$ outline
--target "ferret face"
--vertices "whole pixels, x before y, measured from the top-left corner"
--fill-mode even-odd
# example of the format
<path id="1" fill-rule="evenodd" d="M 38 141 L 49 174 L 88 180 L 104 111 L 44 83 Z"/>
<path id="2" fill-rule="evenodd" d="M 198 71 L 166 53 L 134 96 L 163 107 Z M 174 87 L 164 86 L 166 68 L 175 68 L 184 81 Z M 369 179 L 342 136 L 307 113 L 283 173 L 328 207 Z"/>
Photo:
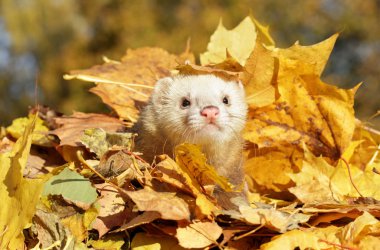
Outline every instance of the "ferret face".
<path id="1" fill-rule="evenodd" d="M 155 112 L 157 119 L 160 123 L 158 129 L 161 129 L 165 136 L 175 144 L 186 142 L 198 144 L 206 144 L 225 141 L 235 137 L 239 138 L 246 121 L 247 106 L 245 102 L 245 98 L 244 89 L 241 83 L 231 82 L 227 82 L 213 75 L 199 75 L 195 76 L 186 76 L 171 78 L 165 78 L 159 81 L 155 88 L 152 101 L 155 107 Z"/>

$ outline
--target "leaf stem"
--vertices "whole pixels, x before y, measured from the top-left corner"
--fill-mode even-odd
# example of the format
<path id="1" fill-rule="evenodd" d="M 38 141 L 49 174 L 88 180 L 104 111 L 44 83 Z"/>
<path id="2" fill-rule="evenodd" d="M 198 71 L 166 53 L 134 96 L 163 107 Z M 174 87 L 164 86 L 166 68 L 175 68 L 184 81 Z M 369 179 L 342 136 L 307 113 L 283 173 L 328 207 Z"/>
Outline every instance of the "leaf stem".
<path id="1" fill-rule="evenodd" d="M 238 240 L 245 237 L 250 235 L 254 233 L 259 230 L 265 226 L 265 224 L 262 224 L 260 225 L 256 228 L 241 235 L 237 236 L 234 237 L 233 240 Z"/>
<path id="2" fill-rule="evenodd" d="M 361 197 L 364 198 L 364 197 L 360 192 L 353 180 L 352 177 L 350 167 L 348 162 L 343 157 L 339 158 L 346 164 L 349 176 L 351 183 L 352 184 L 354 188 Z"/>
<path id="3" fill-rule="evenodd" d="M 342 249 L 355 250 L 359 250 L 359 249 L 346 246 L 344 246 L 340 244 L 335 243 L 327 241 L 328 240 L 319 239 L 319 241 L 323 242 L 330 245 L 341 248 Z"/>

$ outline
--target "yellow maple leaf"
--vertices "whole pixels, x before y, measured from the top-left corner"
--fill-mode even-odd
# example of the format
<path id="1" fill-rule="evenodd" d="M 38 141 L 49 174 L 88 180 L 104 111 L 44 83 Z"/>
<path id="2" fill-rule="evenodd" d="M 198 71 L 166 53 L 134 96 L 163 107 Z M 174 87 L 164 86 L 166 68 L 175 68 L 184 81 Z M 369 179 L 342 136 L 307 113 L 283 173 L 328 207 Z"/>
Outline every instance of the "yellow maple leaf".
<path id="1" fill-rule="evenodd" d="M 23 171 L 26 165 L 28 155 L 30 151 L 33 131 L 36 123 L 36 116 L 34 116 L 26 127 L 22 136 L 17 141 L 13 147 L 12 151 L 0 155 L 0 199 L 2 203 L 0 211 L 0 249 L 24 249 L 24 238 L 22 230 L 29 227 L 36 209 L 36 205 L 39 199 L 44 183 L 48 176 L 37 179 L 28 179 L 23 177 Z"/>
<path id="2" fill-rule="evenodd" d="M 269 26 L 266 26 L 262 24 L 255 18 L 251 16 L 251 18 L 254 23 L 256 27 L 259 32 L 260 41 L 261 40 L 263 40 L 265 45 L 271 46 L 275 46 L 275 42 L 269 32 Z"/>
<path id="3" fill-rule="evenodd" d="M 255 149 L 249 151 L 250 156 L 245 165 L 246 172 L 253 180 L 255 190 L 266 188 L 279 192 L 293 184 L 287 174 L 299 170 L 301 166 L 300 161 L 303 157 L 301 144 L 304 142 L 313 149 L 313 153 L 327 155 L 336 160 L 348 145 L 351 139 L 354 127 L 353 102 L 353 95 L 356 89 L 350 90 L 341 90 L 333 86 L 323 83 L 319 79 L 337 37 L 335 35 L 322 42 L 311 46 L 303 46 L 296 44 L 287 49 L 270 48 L 262 45 L 259 37 L 253 52 L 248 59 L 241 77 L 246 89 L 248 103 L 250 107 L 249 117 L 244 135 L 245 139 L 266 150 L 262 151 Z M 270 171 L 281 172 L 281 175 L 271 175 Z"/>
<path id="4" fill-rule="evenodd" d="M 97 240 L 90 239 L 88 242 L 88 245 L 90 245 L 95 249 L 109 249 L 118 250 L 123 249 L 122 247 L 125 243 L 125 241 L 123 237 L 123 235 L 117 234 L 110 234 L 112 235 L 107 235 Z"/>
<path id="5" fill-rule="evenodd" d="M 83 215 L 79 213 L 77 213 L 62 219 L 61 222 L 66 228 L 68 228 L 74 237 L 76 242 L 81 242 L 88 236 L 88 232 L 83 222 Z"/>
<path id="6" fill-rule="evenodd" d="M 330 178 L 334 171 L 334 167 L 329 164 L 321 157 L 315 157 L 309 150 L 305 149 L 305 157 L 303 163 L 302 170 L 298 173 L 294 174 L 288 173 L 288 176 L 295 182 L 296 186 L 289 189 L 301 202 L 305 203 L 322 202 L 326 202 L 335 203 L 335 200 L 342 200 L 345 198 L 339 194 L 330 186 L 331 179 Z"/>
<path id="7" fill-rule="evenodd" d="M 216 206 L 209 200 L 203 192 L 202 188 L 198 182 L 189 171 L 185 165 L 177 164 L 175 161 L 168 157 L 167 157 L 162 161 L 158 164 L 159 167 L 179 174 L 183 178 L 183 182 L 190 190 L 196 199 L 197 211 L 197 216 L 202 217 L 207 216 L 211 216 L 212 212 L 216 210 Z M 169 183 L 178 187 L 182 188 L 178 182 L 178 180 L 172 181 L 174 180 L 168 180 L 168 177 L 165 177 Z"/>
<path id="8" fill-rule="evenodd" d="M 249 113 L 250 118 L 247 123 L 244 135 L 245 139 L 257 144 L 261 147 L 275 147 L 283 145 L 291 145 L 300 147 L 303 142 L 307 144 L 317 156 L 322 154 L 335 160 L 339 158 L 344 151 L 348 146 L 352 137 L 355 126 L 355 121 L 353 105 L 354 95 L 357 88 L 349 90 L 338 89 L 337 87 L 325 84 L 314 75 L 300 76 L 296 74 L 286 73 L 280 69 L 278 85 L 281 96 L 274 104 L 253 110 Z"/>
<path id="9" fill-rule="evenodd" d="M 298 171 L 301 169 L 302 165 L 303 152 L 294 148 L 286 147 L 281 147 L 279 148 L 271 148 L 268 150 L 257 150 L 253 149 L 251 153 L 255 156 L 250 156 L 244 164 L 245 172 L 247 176 L 253 180 L 251 188 L 253 190 L 268 193 L 270 189 L 276 192 L 280 192 L 287 188 L 290 188 L 293 184 L 287 173 L 293 173 Z M 274 173 L 282 173 L 280 174 L 272 174 Z"/>
<path id="10" fill-rule="evenodd" d="M 246 17 L 241 23 L 232 30 L 227 30 L 223 25 L 221 20 L 216 30 L 211 37 L 206 52 L 200 55 L 201 65 L 214 64 L 223 62 L 227 57 L 227 51 L 234 58 L 242 65 L 244 65 L 246 60 L 251 53 L 255 45 L 256 37 L 257 35 L 255 26 L 250 17 Z"/>
<path id="11" fill-rule="evenodd" d="M 371 197 L 378 200 L 380 199 L 380 176 L 371 170 L 362 170 L 353 165 L 348 166 L 341 159 L 336 167 L 332 166 L 321 157 L 315 157 L 310 151 L 306 150 L 304 163 L 301 172 L 294 174 L 289 174 L 290 178 L 296 183 L 296 186 L 289 189 L 300 200 L 304 203 L 327 202 L 335 203 L 337 202 L 347 202 L 347 197 Z"/>
<path id="12" fill-rule="evenodd" d="M 250 105 L 246 127 L 242 137 L 255 144 L 260 148 L 248 149 L 248 159 L 246 163 L 246 173 L 253 179 L 251 189 L 258 190 L 265 188 L 279 192 L 293 184 L 286 173 L 297 172 L 301 167 L 300 160 L 302 160 L 302 144 L 305 143 L 315 155 L 322 155 L 330 158 L 332 162 L 338 160 L 350 145 L 355 127 L 355 119 L 353 106 L 355 93 L 358 87 L 348 90 L 344 90 L 322 82 L 319 77 L 323 70 L 336 39 L 337 34 L 320 43 L 309 46 L 301 46 L 297 44 L 287 49 L 265 48 L 258 41 L 254 51 L 247 61 L 242 77 L 248 95 L 247 100 Z M 271 175 L 263 166 L 283 174 Z"/>
<path id="13" fill-rule="evenodd" d="M 275 91 L 276 93 L 275 84 L 276 77 L 275 59 L 273 56 L 271 51 L 265 48 L 262 44 L 260 39 L 258 39 L 255 47 L 252 53 L 247 60 L 242 74 L 241 79 L 245 86 L 246 96 L 246 100 L 249 105 L 255 107 L 260 107 L 271 104 L 275 101 Z"/>
<path id="14" fill-rule="evenodd" d="M 206 157 L 202 152 L 199 146 L 192 144 L 185 143 L 177 146 L 175 150 L 176 160 L 178 164 L 182 167 L 184 167 L 188 170 L 190 174 L 194 176 L 201 185 L 207 183 L 211 180 L 218 185 L 224 190 L 229 192 L 233 191 L 234 186 L 230 183 L 229 183 L 227 178 L 222 176 L 217 173 L 214 167 L 208 164 Z"/>
<path id="15" fill-rule="evenodd" d="M 32 144 L 43 146 L 52 146 L 51 142 L 48 138 L 47 134 L 49 130 L 47 126 L 45 125 L 43 120 L 37 116 L 36 121 L 35 127 L 33 131 L 32 138 Z M 7 133 L 9 133 L 12 137 L 17 139 L 23 136 L 24 131 L 26 127 L 34 117 L 33 115 L 29 115 L 29 117 L 24 117 L 18 118 L 12 121 L 12 124 L 6 128 Z"/>
<path id="16" fill-rule="evenodd" d="M 340 248 L 371 249 L 377 249 L 379 245 L 380 241 L 379 237 L 375 237 L 372 235 L 378 235 L 380 231 L 380 222 L 373 216 L 367 212 L 365 212 L 350 223 L 343 227 L 331 226 L 319 228 L 314 228 L 304 229 L 303 231 L 297 230 L 293 230 L 272 238 L 272 241 L 262 245 L 260 249 L 265 250 L 288 249 L 294 249 L 298 247 L 300 249 L 335 249 L 335 246 L 340 246 Z"/>
<path id="17" fill-rule="evenodd" d="M 349 160 L 352 165 L 356 165 L 361 169 L 372 169 L 374 168 L 380 170 L 380 163 L 375 161 L 378 157 L 380 146 L 380 137 L 379 133 L 372 129 L 366 126 L 358 120 L 356 120 L 356 127 L 354 132 L 353 139 L 361 142 L 354 150 L 352 157 L 343 157 L 347 160 Z"/>
<path id="18" fill-rule="evenodd" d="M 312 74 L 320 76 L 323 71 L 336 41 L 338 33 L 319 43 L 309 46 L 301 46 L 297 41 L 292 47 L 285 49 L 272 48 L 272 55 L 277 58 L 283 62 L 280 64 L 285 64 L 287 68 L 291 68 L 297 71 L 298 75 L 305 75 Z"/>
<path id="19" fill-rule="evenodd" d="M 323 228 L 313 228 L 307 229 L 308 233 L 312 233 L 316 237 L 320 239 L 319 243 L 321 249 L 326 249 L 335 245 L 339 245 L 346 248 L 369 249 L 377 249 L 380 243 L 380 238 L 372 236 L 380 234 L 380 222 L 373 216 L 367 212 L 363 212 L 363 214 L 358 217 L 353 221 L 343 227 L 331 226 Z"/>
<path id="20" fill-rule="evenodd" d="M 280 235 L 275 237 L 269 242 L 261 245 L 260 250 L 267 250 L 290 249 L 296 249 L 298 248 L 302 250 L 307 249 L 321 249 L 319 241 L 319 238 L 310 232 L 306 232 L 299 230 L 293 230 Z"/>

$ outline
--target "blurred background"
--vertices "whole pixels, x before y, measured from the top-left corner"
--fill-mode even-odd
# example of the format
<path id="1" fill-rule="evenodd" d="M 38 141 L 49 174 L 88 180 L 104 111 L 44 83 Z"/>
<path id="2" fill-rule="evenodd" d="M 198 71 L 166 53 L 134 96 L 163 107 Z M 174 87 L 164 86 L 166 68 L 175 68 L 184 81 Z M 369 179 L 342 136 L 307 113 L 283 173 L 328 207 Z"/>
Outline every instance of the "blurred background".
<path id="1" fill-rule="evenodd" d="M 303 46 L 320 42 L 336 32 L 341 33 L 323 76 L 323 81 L 343 87 L 349 88 L 362 81 L 365 83 L 359 90 L 356 97 L 356 112 L 359 119 L 380 125 L 379 118 L 369 119 L 380 107 L 380 0 L 353 1 L 343 0 L 185 0 L 0 0 L 0 125 L 9 125 L 14 118 L 26 115 L 30 106 L 34 105 L 36 98 L 34 89 L 35 81 L 39 83 L 38 102 L 49 106 L 58 111 L 69 114 L 74 110 L 86 112 L 108 112 L 106 108 L 99 98 L 87 91 L 93 84 L 76 81 L 64 81 L 62 75 L 74 69 L 83 69 L 102 62 L 102 56 L 117 60 L 121 58 L 127 49 L 148 46 L 162 47 L 172 53 L 180 53 L 185 49 L 187 39 L 191 37 L 191 47 L 196 56 L 205 51 L 209 38 L 216 28 L 221 17 L 228 30 L 235 27 L 243 18 L 251 13 L 262 23 L 269 25 L 277 47 L 289 47 L 298 39 Z"/>

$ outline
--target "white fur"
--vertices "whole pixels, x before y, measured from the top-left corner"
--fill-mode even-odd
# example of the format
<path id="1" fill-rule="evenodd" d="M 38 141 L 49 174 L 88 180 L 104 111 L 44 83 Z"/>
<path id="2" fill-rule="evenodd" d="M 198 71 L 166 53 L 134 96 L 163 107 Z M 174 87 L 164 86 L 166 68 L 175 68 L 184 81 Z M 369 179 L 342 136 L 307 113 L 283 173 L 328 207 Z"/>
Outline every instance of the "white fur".
<path id="1" fill-rule="evenodd" d="M 243 182 L 244 176 L 242 165 L 242 159 L 243 140 L 241 136 L 241 132 L 245 125 L 247 109 L 244 90 L 241 83 L 223 80 L 213 75 L 193 75 L 189 76 L 178 76 L 171 78 L 164 78 L 158 81 L 147 106 L 143 111 L 139 120 L 134 129 L 139 135 L 136 141 L 136 149 L 144 154 L 145 159 L 149 161 L 153 160 L 154 156 L 165 153 L 171 156 L 176 145 L 186 142 L 200 145 L 210 164 L 214 166 L 219 174 L 225 176 L 235 185 L 239 185 Z M 219 114 L 214 125 L 207 124 L 205 117 L 201 115 L 201 110 L 208 106 L 215 106 L 219 108 Z M 190 108 L 182 108 L 181 103 L 185 96 L 191 103 Z M 224 96 L 229 96 L 229 105 L 223 104 Z"/>
<path id="2" fill-rule="evenodd" d="M 213 75 L 194 75 L 190 76 L 181 76 L 173 78 L 164 78 L 157 83 L 153 96 L 159 97 L 152 99 L 153 109 L 159 129 L 175 144 L 186 142 L 204 145 L 211 143 L 222 143 L 230 140 L 234 137 L 240 137 L 240 133 L 245 124 L 247 108 L 245 101 L 244 89 L 241 83 L 225 81 Z M 219 115 L 216 120 L 215 126 L 207 124 L 206 119 L 200 113 L 203 108 L 211 105 L 219 108 Z M 180 106 L 184 97 L 191 101 L 190 107 L 185 109 Z M 223 99 L 226 95 L 229 99 L 229 105 L 223 104 Z"/>

